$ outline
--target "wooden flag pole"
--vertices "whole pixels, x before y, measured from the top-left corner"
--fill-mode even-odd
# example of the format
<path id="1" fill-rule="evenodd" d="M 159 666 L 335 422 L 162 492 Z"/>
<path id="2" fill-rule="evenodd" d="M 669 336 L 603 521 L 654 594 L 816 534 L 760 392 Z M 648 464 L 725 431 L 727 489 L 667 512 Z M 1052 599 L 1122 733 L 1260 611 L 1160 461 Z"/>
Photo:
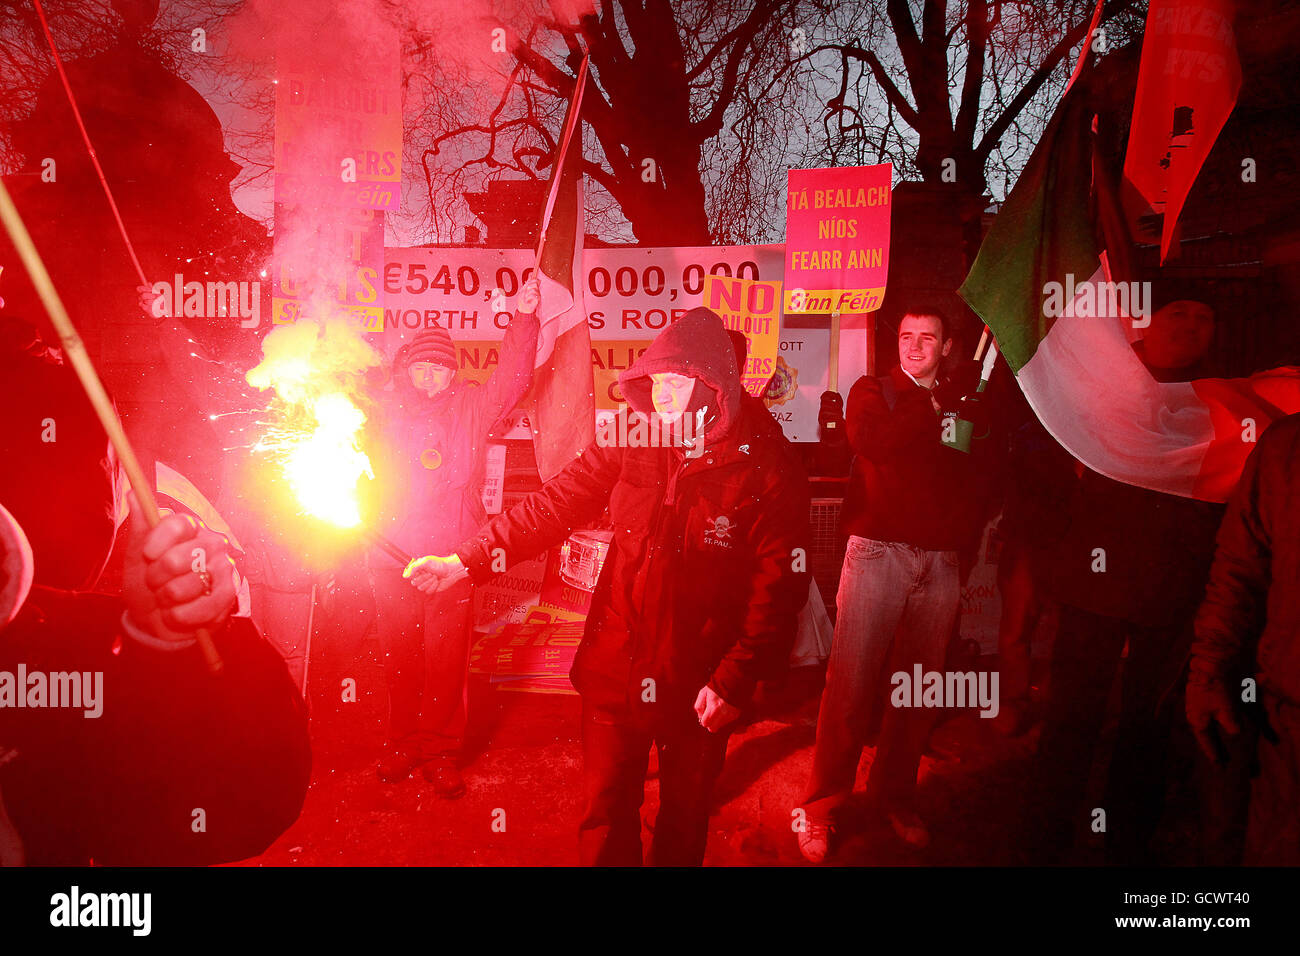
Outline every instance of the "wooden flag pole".
<path id="1" fill-rule="evenodd" d="M 828 368 L 827 391 L 838 392 L 839 358 L 841 332 L 840 313 L 837 309 L 831 313 L 830 337 L 828 351 Z"/>
<path id="2" fill-rule="evenodd" d="M 67 313 L 33 242 L 4 184 L 0 180 L 0 217 L 26 269 L 61 342 L 64 351 L 120 460 L 140 504 L 144 519 L 151 529 L 160 521 L 152 484 L 146 477 L 114 407 L 100 379 L 81 338 Z M 198 630 L 197 640 L 209 671 L 217 675 L 223 670 L 223 663 L 207 630 Z"/>

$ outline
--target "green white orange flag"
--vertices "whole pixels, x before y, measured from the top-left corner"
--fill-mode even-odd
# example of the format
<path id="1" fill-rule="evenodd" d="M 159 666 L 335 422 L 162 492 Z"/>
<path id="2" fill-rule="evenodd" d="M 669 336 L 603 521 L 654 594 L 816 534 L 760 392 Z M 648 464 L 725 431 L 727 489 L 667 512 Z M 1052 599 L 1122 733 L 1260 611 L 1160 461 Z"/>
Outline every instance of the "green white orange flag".
<path id="1" fill-rule="evenodd" d="M 575 83 L 551 175 L 538 252 L 538 275 L 541 287 L 540 322 L 534 380 L 534 447 L 540 475 L 544 482 L 557 474 L 595 440 L 594 381 L 591 360 L 591 344 L 582 292 L 582 251 L 584 235 L 580 109 L 587 70 L 585 58 Z"/>
<path id="2" fill-rule="evenodd" d="M 990 327 L 1026 398 L 1044 426 L 1067 451 L 1091 469 L 1116 480 L 1165 493 L 1211 501 L 1227 499 L 1258 436 L 1275 419 L 1300 410 L 1300 368 L 1280 368 L 1242 379 L 1203 379 L 1185 383 L 1157 383 L 1131 346 L 1129 331 L 1148 323 L 1149 298 L 1138 285 L 1114 277 L 1090 205 L 1096 199 L 1104 214 L 1119 218 L 1108 190 L 1095 188 L 1092 117 L 1082 96 L 1066 96 L 986 238 L 959 294 Z M 1128 252 L 1117 245 L 1111 263 Z"/>

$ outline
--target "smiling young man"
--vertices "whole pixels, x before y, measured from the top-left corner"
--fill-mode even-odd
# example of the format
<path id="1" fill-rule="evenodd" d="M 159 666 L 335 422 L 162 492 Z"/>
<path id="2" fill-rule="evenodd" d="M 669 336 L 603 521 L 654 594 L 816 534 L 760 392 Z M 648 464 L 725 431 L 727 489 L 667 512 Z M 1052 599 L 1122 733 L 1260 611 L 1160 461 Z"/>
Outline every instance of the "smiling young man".
<path id="1" fill-rule="evenodd" d="M 642 861 L 640 812 L 650 746 L 659 753 L 660 809 L 654 828 L 652 856 L 655 865 L 699 865 L 704 856 L 714 783 L 723 766 L 729 731 L 751 700 L 757 681 L 778 674 L 789 658 L 799 612 L 808 596 L 809 498 L 808 482 L 779 427 L 760 403 L 744 401 L 732 346 L 717 314 L 696 308 L 665 330 L 618 382 L 634 417 L 655 418 L 678 439 L 672 444 L 631 440 L 649 431 L 644 425 L 614 430 L 629 439 L 620 445 L 598 441 L 542 488 L 446 555 L 421 558 L 410 568 L 415 586 L 432 593 L 467 576 L 478 582 L 563 540 L 571 530 L 597 520 L 607 507 L 615 534 L 598 582 L 571 677 L 583 700 L 585 817 L 580 827 L 580 849 L 584 864 L 639 865 Z"/>
<path id="2" fill-rule="evenodd" d="M 959 553 L 974 549 L 984 524 L 991 478 L 986 465 L 987 440 L 976 440 L 970 453 L 943 444 L 942 412 L 960 410 L 963 396 L 975 386 L 968 373 L 960 384 L 941 376 L 941 364 L 953 347 L 947 320 L 935 310 L 908 311 L 899 323 L 898 363 L 887 376 L 859 378 L 849 393 L 846 429 L 856 458 L 840 523 L 848 541 L 837 600 L 838 614 L 819 717 L 813 770 L 804 804 L 806 828 L 798 834 L 799 849 L 808 860 L 820 863 L 827 855 L 838 810 L 852 794 L 859 759 L 870 728 L 879 722 L 882 730 L 866 793 L 903 841 L 918 847 L 928 843 L 928 832 L 911 805 L 919 764 L 933 721 L 934 711 L 889 707 L 888 673 L 943 671 L 947 645 L 955 627 L 960 601 Z"/>

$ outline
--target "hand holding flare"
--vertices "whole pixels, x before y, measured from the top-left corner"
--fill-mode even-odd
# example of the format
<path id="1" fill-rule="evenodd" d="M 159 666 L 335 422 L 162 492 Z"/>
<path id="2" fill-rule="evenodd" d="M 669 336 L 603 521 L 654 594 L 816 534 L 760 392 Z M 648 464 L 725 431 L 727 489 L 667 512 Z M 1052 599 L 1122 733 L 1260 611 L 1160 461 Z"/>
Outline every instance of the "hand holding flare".
<path id="1" fill-rule="evenodd" d="M 458 555 L 447 556 L 428 555 L 412 560 L 403 571 L 403 577 L 410 580 L 413 586 L 425 594 L 434 594 L 468 577 L 468 572 Z"/>

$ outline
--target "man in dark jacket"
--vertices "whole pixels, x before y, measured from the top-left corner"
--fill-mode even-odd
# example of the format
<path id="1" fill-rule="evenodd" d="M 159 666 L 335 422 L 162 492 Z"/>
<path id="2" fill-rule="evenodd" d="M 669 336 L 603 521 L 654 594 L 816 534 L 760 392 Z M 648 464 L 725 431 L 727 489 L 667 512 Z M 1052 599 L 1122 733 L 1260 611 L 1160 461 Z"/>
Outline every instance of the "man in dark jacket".
<path id="1" fill-rule="evenodd" d="M 842 515 L 841 530 L 849 535 L 837 604 L 838 614 L 819 717 L 813 769 L 802 808 L 806 815 L 798 839 L 801 853 L 812 862 L 823 862 L 829 851 L 838 809 L 852 793 L 859 759 L 870 727 L 880 719 L 881 735 L 868 786 L 868 796 L 903 840 L 918 847 L 928 843 L 928 832 L 911 805 L 920 761 L 933 723 L 934 711 L 886 706 L 890 672 L 912 676 L 917 665 L 923 675 L 941 671 L 960 608 L 960 560 L 974 551 L 988 514 L 990 467 L 987 438 L 976 439 L 968 452 L 943 441 L 956 436 L 955 419 L 942 417 L 946 411 L 977 418 L 963 398 L 977 383 L 941 378 L 940 365 L 953 346 L 946 319 L 934 310 L 918 310 L 905 314 L 899 325 L 898 364 L 887 376 L 859 378 L 850 392 L 846 421 L 848 437 L 857 458 Z"/>
<path id="2" fill-rule="evenodd" d="M 1219 532 L 1205 597 L 1197 613 L 1185 707 L 1187 717 L 1207 757 L 1221 763 L 1231 737 L 1240 733 L 1241 716 L 1249 715 L 1261 730 L 1257 753 L 1258 773 L 1251 787 L 1243 862 L 1256 865 L 1293 866 L 1300 864 L 1300 662 L 1300 480 L 1300 415 L 1291 415 L 1271 425 L 1261 437 L 1230 500 Z"/>
<path id="3" fill-rule="evenodd" d="M 1161 816 L 1167 784 L 1166 768 L 1179 707 L 1178 692 L 1190 645 L 1192 620 L 1203 593 L 1223 508 L 1216 504 L 1159 493 L 1115 481 L 1076 464 L 1077 481 L 1066 493 L 1066 527 L 1045 567 L 1046 589 L 1060 605 L 1059 627 L 1052 653 L 1048 703 L 1029 795 L 1030 811 L 1026 843 L 1033 862 L 1056 863 L 1065 859 L 1075 839 L 1101 825 L 1095 809 L 1104 809 L 1105 852 L 1108 862 L 1131 865 L 1150 862 L 1148 845 Z M 1154 314 L 1137 350 L 1156 381 L 1179 382 L 1208 376 L 1205 358 L 1213 334 L 1213 310 L 1203 302 L 1175 298 L 1166 281 L 1155 284 Z M 1120 722 L 1102 800 L 1096 807 L 1083 805 L 1094 752 L 1104 724 L 1108 700 L 1123 658 Z"/>
<path id="4" fill-rule="evenodd" d="M 202 865 L 234 861 L 260 853 L 296 820 L 309 784 L 311 757 L 305 707 L 280 655 L 246 619 L 231 619 L 236 584 L 226 539 L 183 515 L 171 515 L 150 531 L 132 523 L 124 557 L 121 597 L 84 592 L 98 580 L 114 542 L 115 460 L 108 439 L 72 372 L 28 325 L 0 319 L 0 388 L 7 410 L 0 423 L 0 614 L 0 864 L 73 865 Z M 208 628 L 225 668 L 218 678 L 208 674 L 195 640 L 199 628 Z M 196 549 L 203 551 L 205 570 L 195 570 Z M 78 696 L 83 706 L 52 706 Z"/>
<path id="5" fill-rule="evenodd" d="M 171 515 L 149 532 L 135 526 L 127 549 L 122 598 L 30 585 L 32 553 L 18 524 L 0 508 L 0 864 L 73 865 L 202 865 L 233 861 L 258 854 L 297 819 L 308 786 L 311 762 L 305 708 L 280 656 L 245 619 L 230 619 L 236 592 L 225 539 L 183 515 Z M 195 644 L 197 629 L 208 628 L 224 665 L 220 677 L 209 674 Z M 194 571 L 194 550 L 206 553 L 206 571 Z"/>
<path id="6" fill-rule="evenodd" d="M 536 352 L 538 284 L 534 278 L 522 287 L 517 310 L 501 343 L 497 368 L 481 387 L 457 378 L 458 361 L 449 332 L 439 327 L 425 330 L 400 352 L 394 364 L 394 394 L 381 411 L 381 446 L 374 457 L 381 516 L 376 528 L 400 548 L 414 554 L 444 553 L 483 526 L 487 518 L 481 500 L 487 437 L 494 425 L 520 402 L 531 384 Z M 390 558 L 377 550 L 372 558 L 371 575 L 389 694 L 388 745 L 376 771 L 385 782 L 403 781 L 417 765 L 441 797 L 452 799 L 464 794 L 464 784 L 457 765 L 463 747 L 472 628 L 470 582 L 424 597 L 414 593 Z"/>
<path id="7" fill-rule="evenodd" d="M 703 860 L 714 783 L 723 765 L 729 727 L 750 702 L 756 683 L 785 667 L 795 634 L 797 615 L 808 595 L 809 495 L 806 478 L 779 428 L 760 405 L 743 401 L 731 344 L 717 314 L 697 308 L 669 327 L 619 379 L 631 410 L 622 425 L 602 429 L 595 443 L 547 485 L 444 558 L 423 558 L 411 569 L 418 586 L 429 590 L 464 575 L 479 581 L 562 540 L 569 532 L 609 511 L 615 535 L 597 585 L 571 678 L 582 696 L 586 815 L 579 831 L 583 862 L 600 865 L 640 865 L 642 858 L 639 812 L 650 745 L 659 748 L 660 805 L 651 854 L 655 865 L 699 865 Z M 652 443 L 647 423 L 662 425 L 668 440 Z"/>

